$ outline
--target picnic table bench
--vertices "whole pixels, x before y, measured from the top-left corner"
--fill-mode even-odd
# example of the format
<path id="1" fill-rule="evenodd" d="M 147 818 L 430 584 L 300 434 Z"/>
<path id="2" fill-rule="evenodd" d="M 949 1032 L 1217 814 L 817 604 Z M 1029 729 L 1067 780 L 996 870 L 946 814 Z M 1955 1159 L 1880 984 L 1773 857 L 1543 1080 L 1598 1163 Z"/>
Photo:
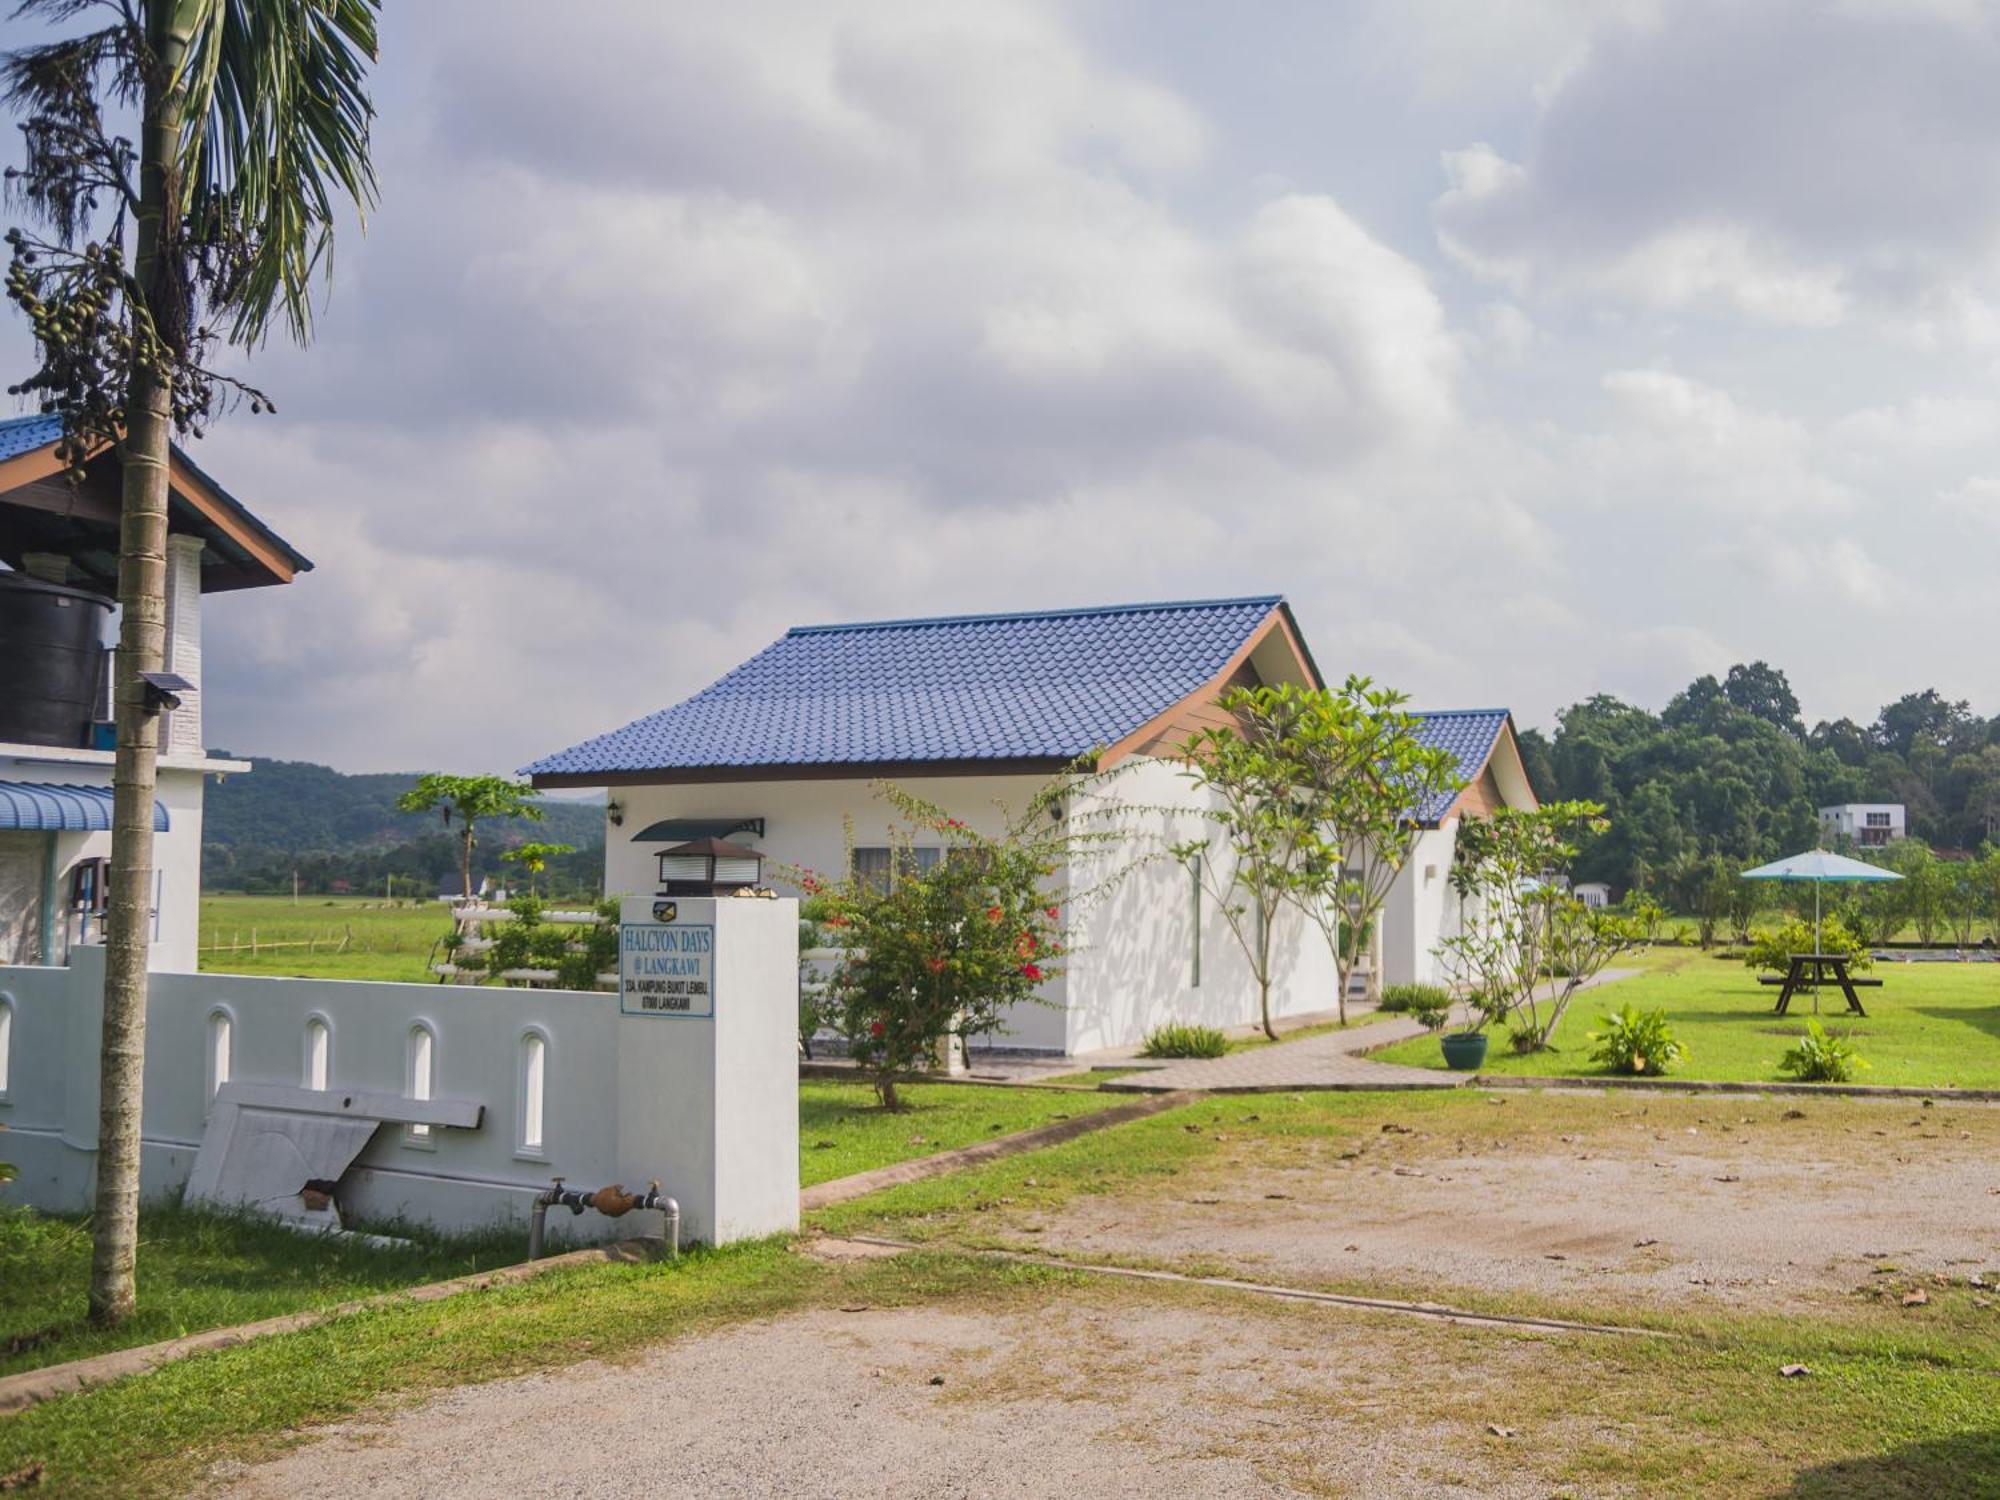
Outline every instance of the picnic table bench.
<path id="1" fill-rule="evenodd" d="M 1843 955 L 1819 954 L 1793 954 L 1786 975 L 1759 975 L 1759 984 L 1782 986 L 1774 1014 L 1787 1014 L 1792 997 L 1800 989 L 1817 990 L 1822 984 L 1833 984 L 1843 990 L 1850 1013 L 1867 1016 L 1856 991 L 1863 987 L 1882 987 L 1882 979 L 1853 977 L 1849 970 L 1849 959 Z"/>

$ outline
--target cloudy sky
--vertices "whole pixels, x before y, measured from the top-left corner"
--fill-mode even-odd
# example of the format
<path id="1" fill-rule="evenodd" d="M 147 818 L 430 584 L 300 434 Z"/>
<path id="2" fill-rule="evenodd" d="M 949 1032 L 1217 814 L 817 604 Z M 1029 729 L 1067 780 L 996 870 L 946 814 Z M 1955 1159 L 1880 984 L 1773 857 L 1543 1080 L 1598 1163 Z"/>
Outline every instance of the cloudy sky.
<path id="1" fill-rule="evenodd" d="M 794 623 L 1261 592 L 1286 593 L 1325 669 L 1373 673 L 1431 707 L 1509 705 L 1528 723 L 1596 690 L 1656 705 L 1693 675 L 1759 656 L 1788 669 L 1811 717 L 1856 714 L 1925 684 L 2000 711 L 1992 670 L 2000 511 L 2000 7 L 1980 0 L 1608 0 L 984 3 L 426 3 L 389 5 L 377 84 L 382 201 L 365 235 L 343 239 L 317 346 L 253 360 L 281 415 L 235 414 L 200 446 L 200 460 L 319 564 L 295 587 L 217 598 L 209 613 L 210 739 L 233 750 L 367 769 L 504 769 L 687 695 Z M 27 342 L 9 318 L 0 355 L 19 368 Z"/>

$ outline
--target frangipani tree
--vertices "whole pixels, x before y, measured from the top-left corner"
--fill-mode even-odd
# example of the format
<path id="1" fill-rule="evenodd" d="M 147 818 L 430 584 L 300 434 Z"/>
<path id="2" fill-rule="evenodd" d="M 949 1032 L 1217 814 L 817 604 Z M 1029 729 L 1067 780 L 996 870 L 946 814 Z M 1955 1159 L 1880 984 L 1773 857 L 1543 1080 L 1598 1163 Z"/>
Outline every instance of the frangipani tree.
<path id="1" fill-rule="evenodd" d="M 90 1316 L 96 1324 L 119 1323 L 133 1311 L 157 732 L 140 673 L 159 671 L 164 647 L 168 474 L 172 431 L 195 432 L 240 394 L 259 410 L 268 398 L 207 363 L 215 342 L 254 349 L 278 323 L 303 345 L 311 334 L 313 277 L 329 265 L 334 221 L 341 207 L 373 205 L 366 70 L 375 53 L 377 0 L 18 0 L 12 16 L 64 26 L 88 15 L 101 25 L 9 52 L 0 66 L 0 89 L 22 122 L 23 165 L 7 172 L 7 201 L 44 231 L 10 227 L 6 294 L 30 320 L 39 366 L 11 390 L 64 421 L 58 455 L 79 478 L 87 461 L 115 446 L 122 474 L 114 691 L 116 740 Z M 120 132 L 127 112 L 137 127 L 137 147 Z"/>
<path id="2" fill-rule="evenodd" d="M 1339 691 L 1299 695 L 1283 723 L 1279 747 L 1300 766 L 1296 794 L 1304 798 L 1314 830 L 1297 877 L 1288 887 L 1293 900 L 1325 937 L 1336 963 L 1339 1017 L 1344 1024 L 1350 979 L 1371 947 L 1373 932 L 1391 893 L 1424 834 L 1423 813 L 1434 802 L 1463 788 L 1455 755 L 1423 740 L 1421 717 L 1405 710 L 1406 695 L 1373 685 L 1368 678 L 1351 676 Z"/>
<path id="3" fill-rule="evenodd" d="M 1589 908 L 1568 890 L 1568 872 L 1578 853 L 1577 840 L 1607 827 L 1600 804 L 1566 800 L 1531 810 L 1499 808 L 1489 817 L 1460 822 L 1451 881 L 1462 902 L 1472 905 L 1471 924 L 1441 942 L 1438 950 L 1457 984 L 1466 991 L 1475 1029 L 1490 1020 L 1509 1019 L 1511 1044 L 1520 1052 L 1545 1049 L 1575 993 L 1598 974 L 1613 957 L 1638 943 L 1640 935 L 1630 919 L 1615 911 Z"/>
<path id="4" fill-rule="evenodd" d="M 1210 794 L 1205 835 L 1176 844 L 1171 853 L 1188 864 L 1242 951 L 1258 989 L 1260 1022 L 1267 1038 L 1277 1038 L 1270 1010 L 1278 919 L 1287 906 L 1301 901 L 1308 882 L 1305 866 L 1321 847 L 1316 808 L 1303 780 L 1306 772 L 1301 758 L 1285 749 L 1292 723 L 1310 711 L 1311 690 L 1282 686 L 1227 692 L 1220 705 L 1235 717 L 1238 727 L 1216 726 L 1198 732 L 1183 746 L 1189 777 Z"/>

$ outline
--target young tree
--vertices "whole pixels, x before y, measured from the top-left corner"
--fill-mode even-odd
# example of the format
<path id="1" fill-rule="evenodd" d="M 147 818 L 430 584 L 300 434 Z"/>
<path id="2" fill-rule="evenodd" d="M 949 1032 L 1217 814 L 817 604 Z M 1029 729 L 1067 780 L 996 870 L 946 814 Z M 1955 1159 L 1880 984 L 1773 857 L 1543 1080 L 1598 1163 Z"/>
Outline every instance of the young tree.
<path id="1" fill-rule="evenodd" d="M 574 846 L 564 843 L 525 842 L 501 853 L 500 858 L 506 862 L 516 864 L 528 874 L 530 882 L 530 896 L 536 895 L 536 881 L 550 860 L 575 852 Z"/>
<path id="2" fill-rule="evenodd" d="M 1306 710 L 1308 690 L 1286 686 L 1229 693 L 1222 705 L 1236 715 L 1239 727 L 1217 726 L 1200 731 L 1184 745 L 1189 777 L 1210 794 L 1211 805 L 1202 812 L 1212 831 L 1174 846 L 1173 856 L 1187 862 L 1243 952 L 1259 992 L 1259 1017 L 1266 1037 L 1277 1039 L 1270 1011 L 1276 925 L 1283 908 L 1300 900 L 1310 880 L 1306 864 L 1322 855 L 1321 832 L 1301 759 L 1283 748 L 1290 724 Z"/>
<path id="3" fill-rule="evenodd" d="M 267 398 L 205 363 L 214 341 L 254 348 L 279 320 L 301 344 L 310 337 L 312 275 L 327 260 L 338 200 L 372 206 L 365 69 L 375 54 L 377 0 L 21 0 L 14 12 L 60 24 L 100 11 L 105 24 L 77 35 L 17 49 L 0 64 L 0 86 L 23 122 L 24 165 L 8 172 L 8 199 L 45 227 L 45 236 L 10 228 L 7 294 L 30 319 L 40 367 L 12 390 L 64 419 L 59 455 L 79 477 L 87 461 L 115 446 L 122 473 L 115 681 L 116 754 L 90 1318 L 101 1325 L 122 1321 L 133 1309 L 157 726 L 140 674 L 159 670 L 163 652 L 170 429 L 197 432 L 218 409 L 246 393 L 257 411 Z M 116 132 L 106 108 L 136 113 L 138 148 Z"/>
<path id="4" fill-rule="evenodd" d="M 1639 941 L 1634 925 L 1619 912 L 1589 909 L 1566 888 L 1579 837 L 1604 829 L 1601 806 L 1586 802 L 1557 802 L 1532 810 L 1500 808 L 1488 818 L 1461 822 L 1451 881 L 1463 898 L 1478 898 L 1479 918 L 1473 927 L 1444 940 L 1439 949 L 1483 1014 L 1511 1016 L 1511 1042 L 1518 1052 L 1546 1049 L 1574 994 L 1598 974 L 1613 957 Z"/>
<path id="5" fill-rule="evenodd" d="M 511 817 L 539 821 L 545 816 L 538 803 L 539 793 L 529 785 L 493 775 L 459 776 L 443 773 L 427 773 L 397 800 L 399 810 L 416 813 L 439 812 L 447 828 L 457 816 L 462 898 L 473 898 L 472 857 L 476 842 L 476 823 Z"/>
<path id="6" fill-rule="evenodd" d="M 1421 718 L 1402 709 L 1407 697 L 1352 675 L 1339 691 L 1289 694 L 1284 690 L 1262 689 L 1225 695 L 1223 706 L 1272 728 L 1274 749 L 1297 766 L 1295 786 L 1312 826 L 1296 878 L 1287 884 L 1287 894 L 1323 934 L 1336 963 L 1339 1017 L 1344 1024 L 1349 981 L 1369 947 L 1384 905 L 1425 831 L 1423 815 L 1432 804 L 1463 788 L 1454 754 L 1424 742 Z"/>

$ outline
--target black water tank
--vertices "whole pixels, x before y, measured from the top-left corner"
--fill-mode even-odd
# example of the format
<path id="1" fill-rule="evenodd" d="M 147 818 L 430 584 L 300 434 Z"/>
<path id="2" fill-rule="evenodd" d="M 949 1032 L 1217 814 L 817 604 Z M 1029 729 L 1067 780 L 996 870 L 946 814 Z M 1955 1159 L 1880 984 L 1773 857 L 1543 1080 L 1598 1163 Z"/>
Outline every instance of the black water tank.
<path id="1" fill-rule="evenodd" d="M 0 741 L 68 747 L 86 746 L 99 699 L 103 652 L 102 639 L 111 604 L 99 596 L 17 572 L 0 572 Z"/>

